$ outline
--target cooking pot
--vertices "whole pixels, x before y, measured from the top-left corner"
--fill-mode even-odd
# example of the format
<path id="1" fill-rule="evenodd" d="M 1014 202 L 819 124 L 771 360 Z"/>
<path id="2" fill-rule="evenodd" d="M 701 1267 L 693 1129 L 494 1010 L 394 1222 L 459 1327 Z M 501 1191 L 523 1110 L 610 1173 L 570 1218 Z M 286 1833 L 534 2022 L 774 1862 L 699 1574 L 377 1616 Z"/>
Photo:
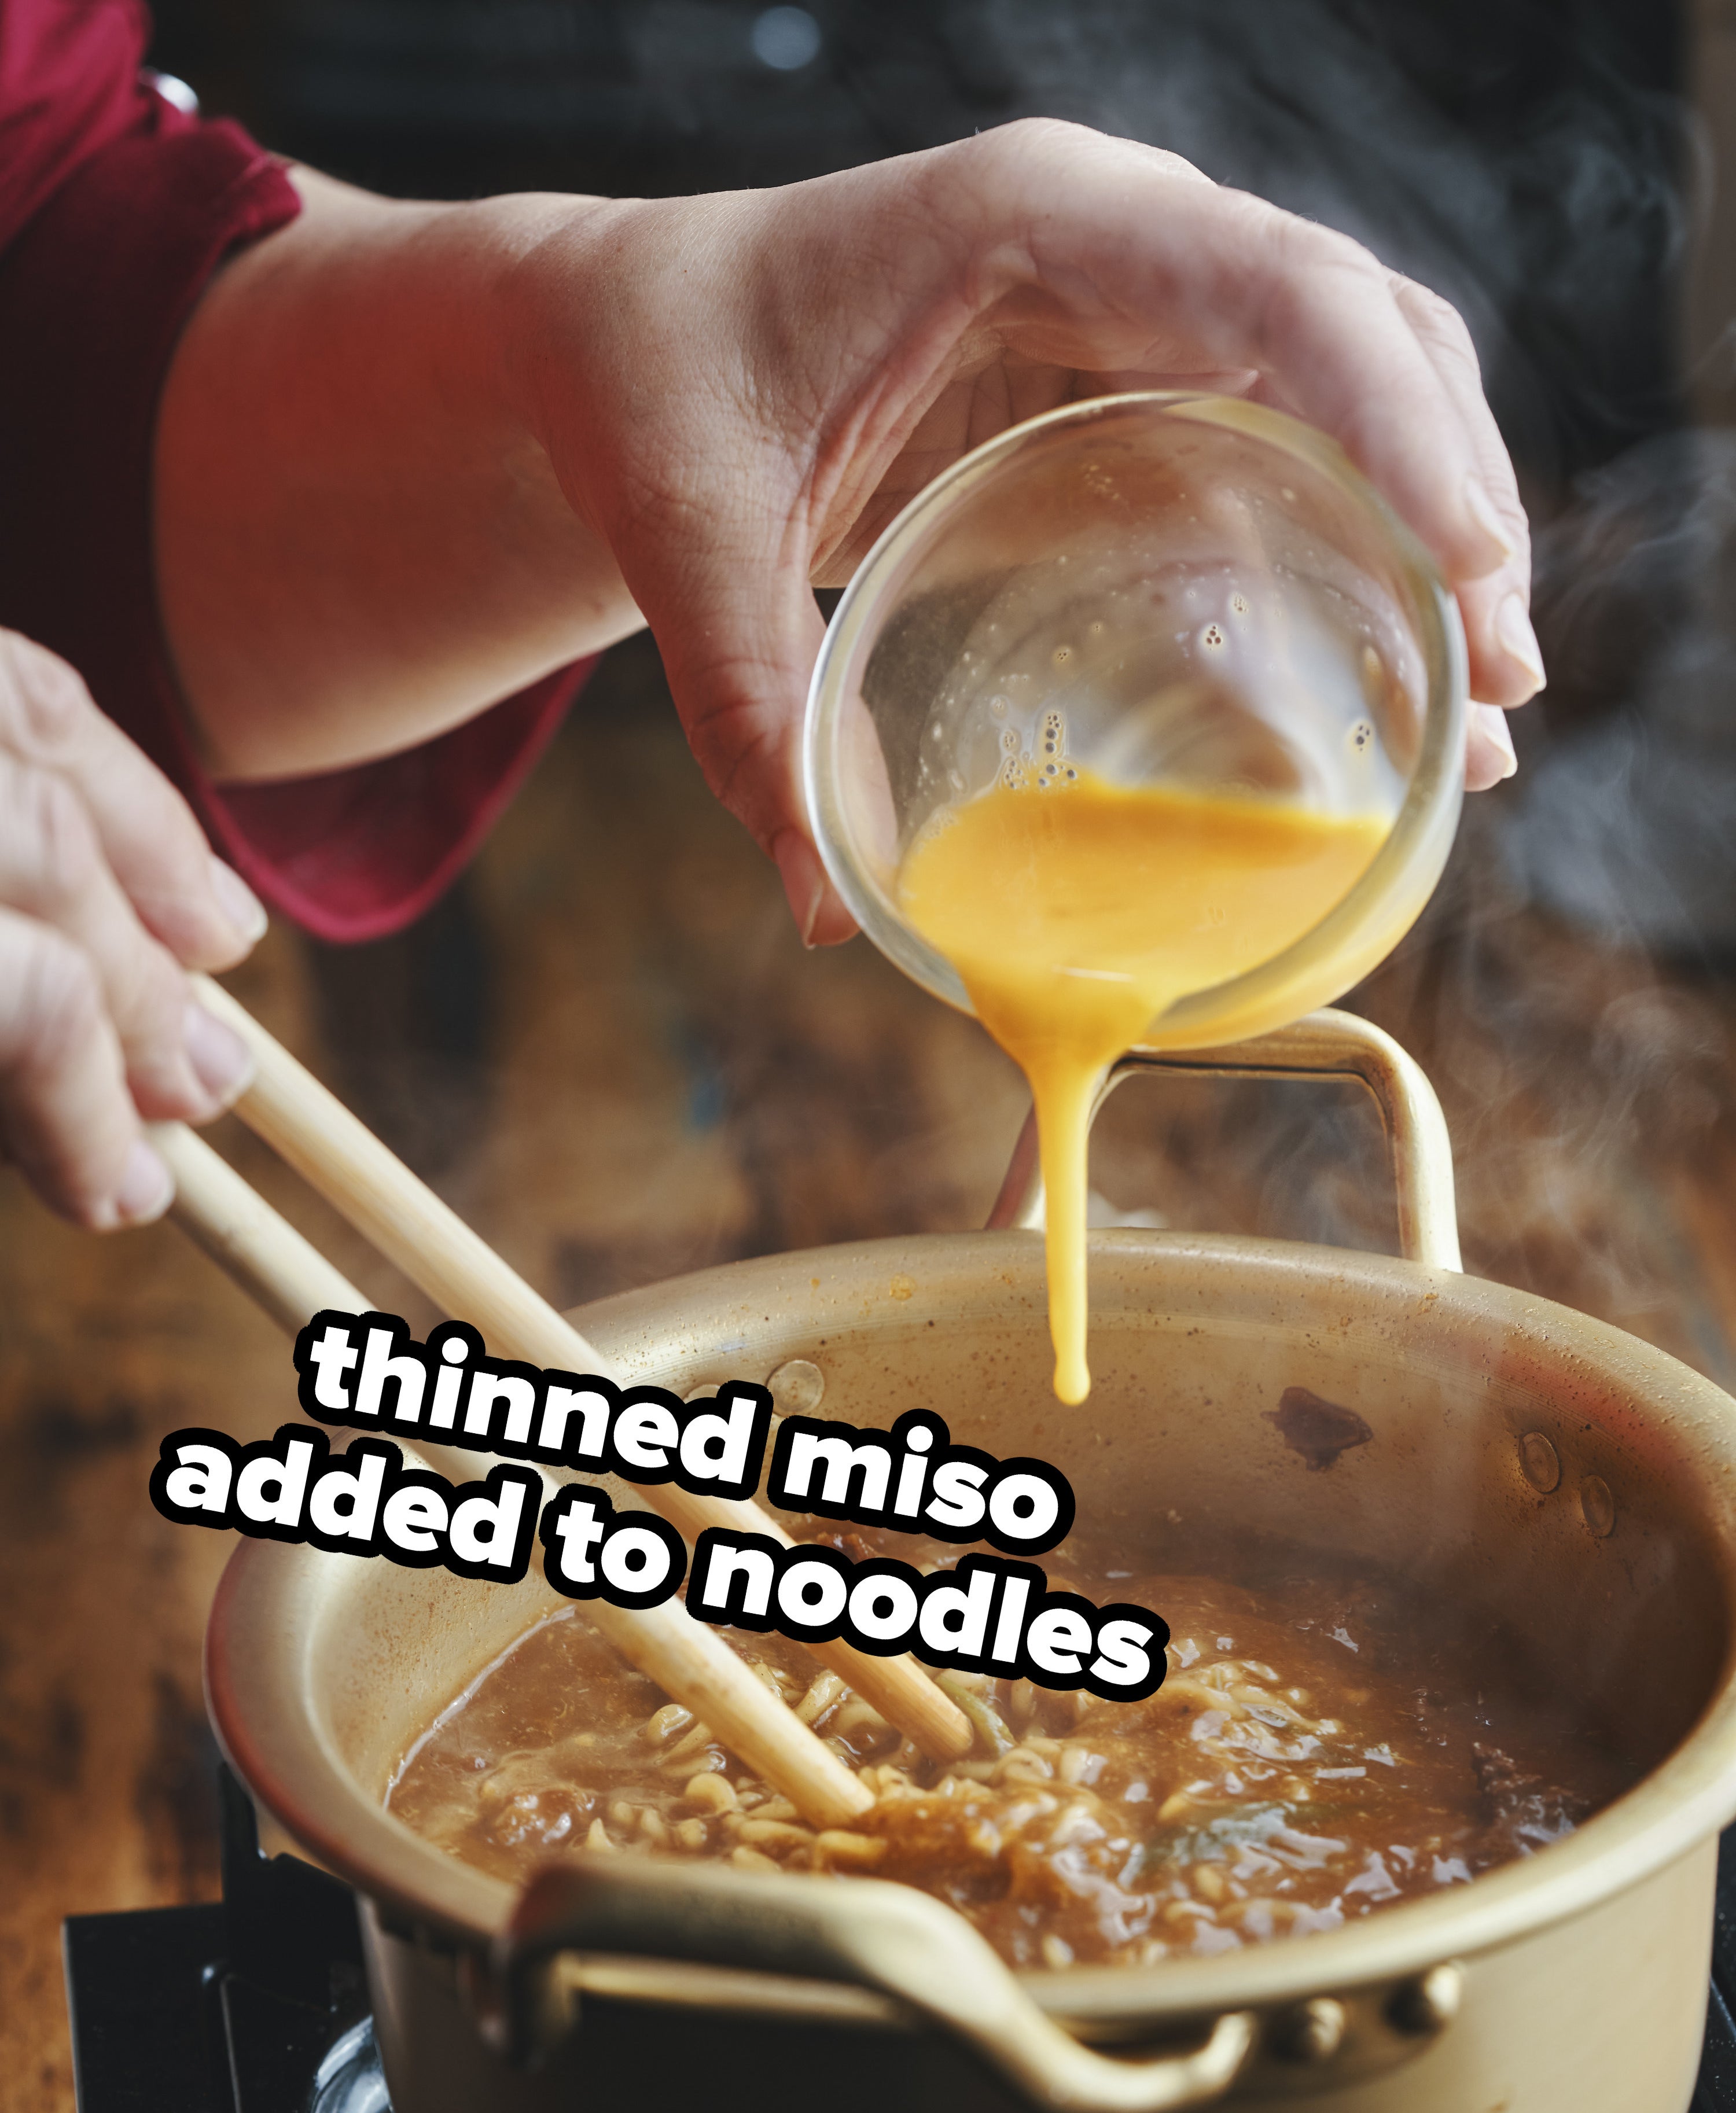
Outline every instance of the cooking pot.
<path id="1" fill-rule="evenodd" d="M 1064 1409 L 1049 1391 L 1043 1259 L 1027 1135 L 986 1231 L 882 1240 L 738 1263 L 592 1304 L 574 1317 L 627 1376 L 686 1392 L 729 1376 L 767 1380 L 783 1407 L 884 1426 L 918 1403 L 942 1412 L 957 1440 L 1061 1464 L 1091 1535 L 1118 1535 L 1131 1567 L 1186 1568 L 1245 1538 L 1380 1565 L 1516 1639 L 1539 1678 L 1575 1697 L 1585 1728 L 1645 1769 L 1638 1786 L 1566 1839 L 1486 1876 L 1318 1935 L 1156 1966 L 1008 1974 L 952 1911 L 901 1887 L 577 1855 L 551 1867 L 523 1894 L 435 1850 L 383 1809 L 394 1770 L 436 1712 L 559 1600 L 539 1574 L 508 1587 L 263 1541 L 244 1542 L 223 1576 L 207 1638 L 208 1705 L 231 1764 L 295 1846 L 359 1889 L 377 2038 L 396 2113 L 534 2113 L 625 2103 L 982 2108 L 1313 2105 L 1332 2113 L 1682 2113 L 1692 2092 L 1706 1998 L 1716 1832 L 1736 1809 L 1736 1404 L 1701 1376 L 1627 1335 L 1535 1297 L 1460 1275 L 1446 1128 L 1425 1079 L 1391 1040 L 1350 1015 L 1326 1013 L 1236 1050 L 1130 1056 L 1110 1084 L 1152 1068 L 1359 1076 L 1376 1092 L 1392 1134 L 1403 1260 L 1264 1239 L 1128 1229 L 1091 1236 L 1092 1395 L 1085 1408 Z M 1373 1435 L 1323 1470 L 1291 1449 L 1267 1414 L 1295 1385 L 1355 1412 Z"/>

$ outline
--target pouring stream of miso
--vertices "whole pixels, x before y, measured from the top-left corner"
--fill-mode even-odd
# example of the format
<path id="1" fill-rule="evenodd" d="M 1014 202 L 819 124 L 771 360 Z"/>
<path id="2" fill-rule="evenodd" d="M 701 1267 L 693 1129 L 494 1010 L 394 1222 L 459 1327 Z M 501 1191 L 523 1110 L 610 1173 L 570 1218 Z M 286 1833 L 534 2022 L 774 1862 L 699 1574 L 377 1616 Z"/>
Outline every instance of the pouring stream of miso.
<path id="1" fill-rule="evenodd" d="M 1279 799 L 1152 783 L 1123 787 L 1067 762 L 1004 773 L 988 791 L 937 815 L 907 850 L 898 877 L 902 911 L 957 970 L 982 1023 L 1025 1072 L 1035 1101 L 1047 1206 L 1046 1258 L 1055 1392 L 1064 1403 L 1082 1403 L 1090 1386 L 1086 1354 L 1087 1152 L 1091 1106 L 1106 1070 L 1168 1006 L 1271 961 L 1320 922 L 1368 867 L 1391 825 L 1388 816 L 1328 815 Z"/>

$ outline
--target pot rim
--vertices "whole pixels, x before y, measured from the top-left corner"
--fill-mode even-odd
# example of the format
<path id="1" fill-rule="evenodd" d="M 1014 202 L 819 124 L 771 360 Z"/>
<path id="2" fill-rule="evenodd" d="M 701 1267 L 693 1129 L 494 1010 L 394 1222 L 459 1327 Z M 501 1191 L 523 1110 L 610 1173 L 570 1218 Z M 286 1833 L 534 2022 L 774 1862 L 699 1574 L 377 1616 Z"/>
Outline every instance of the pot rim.
<path id="1" fill-rule="evenodd" d="M 1736 1815 L 1736 1646 L 1727 1651 L 1711 1699 L 1676 1748 L 1638 1784 L 1565 1838 L 1453 1889 L 1385 1909 L 1333 1931 L 1149 1967 L 1084 1967 L 1021 1972 L 1017 1978 L 1044 2010 L 1075 2019 L 1176 2018 L 1245 2005 L 1270 2005 L 1394 1979 L 1510 1945 L 1620 1893 L 1685 1855 Z M 226 1566 L 213 1603 L 204 1652 L 208 1710 L 222 1750 L 252 1795 L 323 1866 L 381 1904 L 386 1916 L 465 1946 L 484 1946 L 503 1930 L 519 1892 L 510 1885 L 457 1861 L 415 1834 L 361 1788 L 313 1720 L 296 1707 L 285 1669 L 304 1663 L 311 1618 L 345 1559 L 302 1545 L 245 1540 Z M 1470 1321 L 1504 1328 L 1640 1400 L 1667 1402 L 1673 1422 L 1725 1455 L 1721 1489 L 1707 1492 L 1736 1550 L 1736 1400 L 1674 1358 L 1618 1329 L 1528 1292 L 1382 1256 L 1257 1238 L 1125 1229 L 1092 1234 L 1092 1244 L 1192 1259 L 1273 1280 L 1318 1271 L 1379 1300 L 1401 1298 L 1437 1322 Z M 758 1305 L 754 1279 L 815 1276 L 841 1255 L 897 1257 L 899 1270 L 940 1262 L 974 1273 L 986 1264 L 1004 1284 L 1010 1256 L 1040 1273 L 1040 1236 L 1016 1232 L 902 1236 L 730 1263 L 594 1303 L 575 1317 L 592 1339 L 652 1320 L 672 1292 L 705 1289 L 715 1309 Z"/>

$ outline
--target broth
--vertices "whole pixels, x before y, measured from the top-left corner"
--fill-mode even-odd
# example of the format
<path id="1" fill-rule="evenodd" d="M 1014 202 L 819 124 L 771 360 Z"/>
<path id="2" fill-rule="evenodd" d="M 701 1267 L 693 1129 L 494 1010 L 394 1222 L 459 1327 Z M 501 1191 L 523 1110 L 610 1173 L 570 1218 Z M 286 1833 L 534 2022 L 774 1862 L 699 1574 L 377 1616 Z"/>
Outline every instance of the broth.
<path id="1" fill-rule="evenodd" d="M 1548 1844 L 1637 1780 L 1640 1771 L 1588 1744 L 1563 1700 L 1546 1695 L 1491 1636 L 1462 1618 L 1455 1634 L 1423 1595 L 1364 1572 L 1324 1582 L 1272 1566 L 1249 1586 L 1051 1562 L 1050 1586 L 1146 1605 L 1170 1622 L 1169 1674 L 1155 1695 L 1132 1705 L 983 1677 L 942 1676 L 979 1727 L 972 1755 L 945 1767 L 927 1762 L 849 1689 L 784 1637 L 733 1633 L 735 1645 L 876 1792 L 876 1805 L 850 1829 L 816 1832 L 613 1650 L 577 1608 L 562 1609 L 523 1636 L 443 1713 L 406 1759 L 387 1796 L 395 1815 L 446 1851 L 515 1884 L 549 1857 L 576 1850 L 729 1859 L 742 1868 L 870 1874 L 915 1884 L 953 1905 L 1016 1967 L 1149 1963 L 1313 1931 L 1441 1888 Z M 913 1550 L 905 1536 L 811 1532 L 853 1554 Z M 955 1561 L 959 1550 L 916 1543 L 927 1567 Z"/>

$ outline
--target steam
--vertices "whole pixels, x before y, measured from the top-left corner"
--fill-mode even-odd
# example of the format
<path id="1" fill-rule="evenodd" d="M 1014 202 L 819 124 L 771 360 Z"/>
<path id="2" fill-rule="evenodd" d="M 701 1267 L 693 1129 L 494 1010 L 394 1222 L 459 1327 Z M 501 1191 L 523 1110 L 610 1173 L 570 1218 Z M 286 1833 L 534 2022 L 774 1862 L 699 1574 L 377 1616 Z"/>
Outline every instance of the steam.
<path id="1" fill-rule="evenodd" d="M 1340 229 L 1455 303 L 1467 319 L 1537 529 L 1536 609 L 1551 688 L 1514 723 L 1523 769 L 1501 794 L 1471 801 L 1448 879 L 1421 926 L 1353 1001 L 1409 1045 L 1436 1079 L 1455 1138 L 1469 1266 L 1615 1320 L 1729 1381 L 1736 1359 L 1690 1224 L 1706 1146 L 1733 1113 L 1729 1030 L 1718 991 L 1704 979 L 1736 943 L 1736 436 L 1683 431 L 1674 322 L 1687 239 L 1685 106 L 1661 87 L 1645 87 L 1588 19 L 1548 39 L 1554 87 L 1514 94 L 1524 23 L 1480 86 L 1457 54 L 1418 64 L 1424 17 L 1313 0 L 1283 7 L 1186 0 L 1158 11 L 1124 0 L 1063 10 L 992 0 L 973 13 L 1009 84 L 1007 115 L 1045 110 L 1176 150 L 1213 176 Z M 1228 1221 L 1354 1246 L 1389 1248 L 1394 1235 L 1377 1130 L 1355 1097 L 1225 1084 L 1170 1116 L 1128 1094 L 1107 1118 L 1099 1176 L 1115 1205 L 1153 1204 L 1179 1226 Z"/>
<path id="2" fill-rule="evenodd" d="M 1540 95 L 1519 0 L 1509 17 L 1431 30 L 1428 11 L 1359 8 L 1352 0 L 1098 0 L 1062 8 L 1040 0 L 984 0 L 945 10 L 948 43 L 975 71 L 1004 81 L 1003 114 L 1065 116 L 1180 153 L 1213 176 L 1351 235 L 1389 264 L 1453 300 L 1469 325 L 1504 431 L 1534 484 L 1553 491 L 1593 449 L 1638 438 L 1671 413 L 1667 285 L 1684 246 L 1688 221 L 1680 185 L 1683 107 L 1672 94 L 1633 83 L 1630 54 L 1599 47 L 1597 25 L 1583 18 L 1569 34 L 1551 19 L 1546 40 L 1554 85 Z M 1464 55 L 1477 45 L 1481 77 Z"/>
<path id="3" fill-rule="evenodd" d="M 1542 746 L 1524 778 L 1506 848 L 1513 869 L 1530 897 L 1580 925 L 1664 956 L 1706 965 L 1736 945 L 1736 433 L 1685 432 L 1660 436 L 1583 480 L 1574 503 L 1538 541 L 1536 599 L 1548 661 L 1575 707 L 1576 721 Z"/>
<path id="4" fill-rule="evenodd" d="M 663 168 L 693 184 L 779 180 L 953 138 L 1019 115 L 1063 115 L 1181 153 L 1213 176 L 1345 230 L 1465 313 L 1538 531 L 1537 614 L 1551 687 L 1515 721 L 1520 777 L 1470 803 L 1448 879 L 1421 926 L 1354 1000 L 1412 1048 L 1437 1080 L 1455 1136 L 1469 1264 L 1634 1327 L 1712 1371 L 1733 1367 L 1670 1184 L 1693 1180 L 1732 1114 L 1725 1006 L 1710 979 L 1736 939 L 1736 620 L 1725 615 L 1736 515 L 1736 439 L 1680 431 L 1675 284 L 1686 241 L 1684 106 L 1666 92 L 1668 28 L 1642 64 L 1617 41 L 1651 37 L 1637 10 L 1561 12 L 1532 0 L 1473 11 L 1327 0 L 937 0 L 921 9 L 809 0 L 821 46 L 800 69 L 754 57 L 763 7 L 646 0 L 616 12 L 623 72 L 583 52 L 587 139 L 566 135 L 575 174 L 604 183 L 599 137 L 637 182 Z M 739 1255 L 881 1233 L 960 1228 L 987 1209 L 1025 1107 L 1000 1057 L 859 945 L 834 958 L 799 958 L 773 879 L 689 778 L 644 647 L 615 655 L 531 791 L 550 837 L 610 845 L 609 869 L 574 861 L 535 965 L 575 1020 L 648 1018 L 632 1062 L 592 1061 L 578 1027 L 515 1084 L 499 1230 L 535 1271 L 523 1197 L 568 1187 L 571 1207 L 548 1206 L 549 1277 L 572 1298 Z M 1165 1081 L 1129 1087 L 1107 1110 L 1094 1172 L 1108 1213 L 1387 1249 L 1394 1238 L 1385 1155 L 1372 1114 L 1352 1089 Z M 560 39 L 527 62 L 514 156 L 582 104 Z M 660 906 L 617 948 L 573 946 L 609 890 Z M 464 11 L 465 38 L 528 39 L 542 13 Z M 639 1099 L 638 1070 L 669 1068 L 674 1116 Z M 522 179 L 510 167 L 466 163 L 457 190 Z M 665 743 L 652 773 L 630 743 L 656 723 Z M 619 1157 L 587 1156 L 599 1108 Z M 521 79 L 503 57 L 487 78 L 491 95 Z M 622 759 L 604 801 L 594 755 Z M 395 64 L 392 94 L 422 75 Z"/>

